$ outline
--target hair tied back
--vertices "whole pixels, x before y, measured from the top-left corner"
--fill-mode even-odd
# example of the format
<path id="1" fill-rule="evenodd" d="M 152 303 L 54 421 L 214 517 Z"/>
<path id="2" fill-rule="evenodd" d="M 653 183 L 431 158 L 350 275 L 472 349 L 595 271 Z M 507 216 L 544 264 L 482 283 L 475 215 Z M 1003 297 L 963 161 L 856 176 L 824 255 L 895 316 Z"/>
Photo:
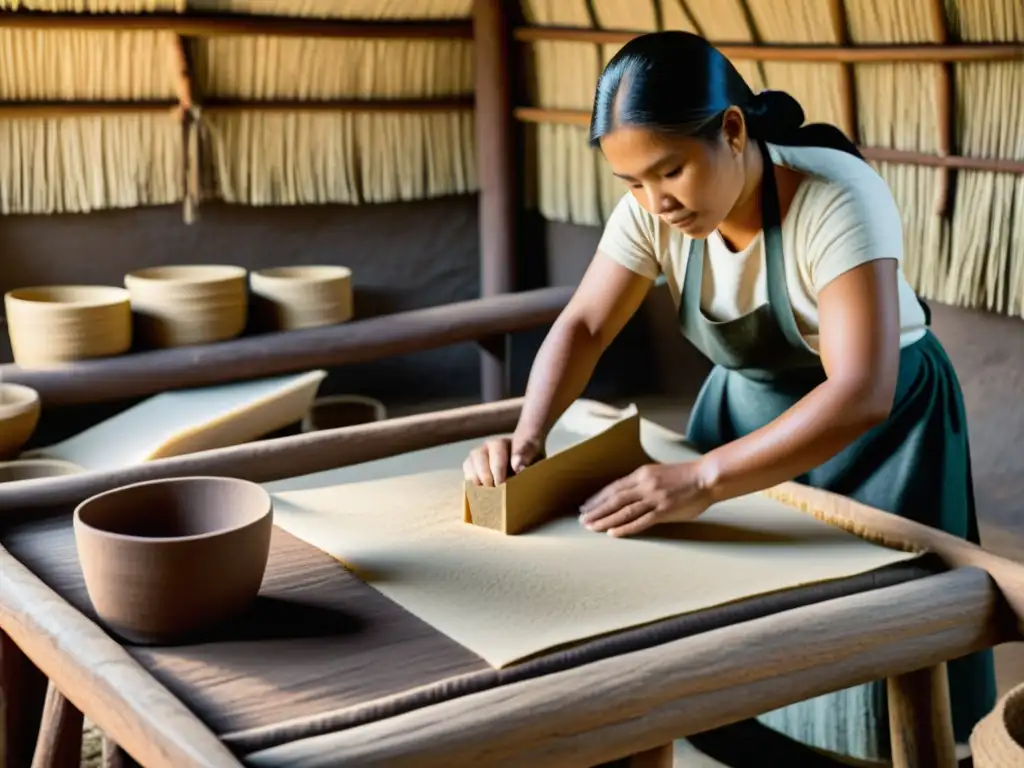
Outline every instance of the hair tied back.
<path id="1" fill-rule="evenodd" d="M 785 91 L 765 90 L 754 95 L 743 111 L 748 123 L 748 129 L 752 137 L 773 143 L 789 143 L 796 135 L 805 121 L 805 114 L 799 103 Z"/>

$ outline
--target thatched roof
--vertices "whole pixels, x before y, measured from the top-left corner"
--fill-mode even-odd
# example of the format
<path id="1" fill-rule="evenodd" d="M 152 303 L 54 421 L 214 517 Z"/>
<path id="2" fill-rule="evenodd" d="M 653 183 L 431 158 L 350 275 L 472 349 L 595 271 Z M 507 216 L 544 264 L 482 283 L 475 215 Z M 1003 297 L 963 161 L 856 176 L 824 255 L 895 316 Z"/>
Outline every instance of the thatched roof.
<path id="1" fill-rule="evenodd" d="M 280 37 L 261 22 L 243 34 L 189 33 L 184 44 L 192 75 L 187 89 L 178 75 L 179 35 L 171 29 L 0 28 L 0 102 L 123 102 L 106 110 L 0 108 L 0 212 L 67 212 L 172 202 L 202 196 L 249 204 L 352 203 L 407 199 L 471 191 L 477 186 L 473 124 L 473 43 L 466 23 L 434 37 L 375 39 L 295 33 Z M 889 182 L 905 214 L 908 276 L 926 296 L 1024 314 L 1024 90 L 1024 58 L 1001 55 L 979 60 L 886 61 L 884 56 L 826 55 L 816 62 L 763 54 L 758 46 L 796 43 L 843 51 L 849 46 L 1024 41 L 1024 3 L 1017 0 L 525 0 L 519 6 L 527 25 L 592 30 L 688 29 L 718 42 L 754 46 L 754 54 L 736 47 L 734 60 L 753 88 L 787 89 L 803 103 L 809 119 L 834 122 L 856 138 Z M 527 165 L 536 178 L 531 200 L 547 218 L 598 225 L 623 191 L 585 142 L 584 120 L 600 68 L 626 37 L 612 35 L 597 43 L 583 39 L 537 39 L 524 46 L 532 76 L 530 130 L 532 150 Z M 351 19 L 469 21 L 471 0 L 2 0 L 0 9 L 23 12 L 193 14 L 197 12 L 323 19 L 342 13 Z M 186 113 L 184 133 L 174 104 L 190 91 L 202 109 Z M 353 100 L 391 100 L 391 109 L 353 109 Z M 943 166 L 950 154 L 977 168 L 952 172 Z M 1017 162 L 1002 174 L 983 158 Z M 254 103 L 278 101 L 276 110 Z"/>

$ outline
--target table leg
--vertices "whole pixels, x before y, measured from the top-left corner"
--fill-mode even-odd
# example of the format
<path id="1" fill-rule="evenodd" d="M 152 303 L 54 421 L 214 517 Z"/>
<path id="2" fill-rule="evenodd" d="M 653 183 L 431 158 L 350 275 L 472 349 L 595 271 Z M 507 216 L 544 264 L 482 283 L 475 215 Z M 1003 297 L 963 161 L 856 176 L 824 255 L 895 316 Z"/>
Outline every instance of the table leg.
<path id="1" fill-rule="evenodd" d="M 140 768 L 138 763 L 126 752 L 108 737 L 104 736 L 103 741 L 103 760 L 102 764 L 103 768 Z"/>
<path id="2" fill-rule="evenodd" d="M 674 746 L 671 742 L 668 744 L 633 755 L 628 762 L 629 768 L 673 768 Z"/>
<path id="3" fill-rule="evenodd" d="M 957 755 L 953 729 L 946 663 L 888 678 L 887 685 L 893 768 L 957 768 Z"/>
<path id="4" fill-rule="evenodd" d="M 15 768 L 31 765 L 47 690 L 47 679 L 4 632 L 0 632 L 0 768 Z"/>
<path id="5" fill-rule="evenodd" d="M 32 768 L 77 768 L 81 761 L 83 728 L 83 715 L 51 682 L 47 690 L 41 723 L 34 755 L 31 764 Z"/>

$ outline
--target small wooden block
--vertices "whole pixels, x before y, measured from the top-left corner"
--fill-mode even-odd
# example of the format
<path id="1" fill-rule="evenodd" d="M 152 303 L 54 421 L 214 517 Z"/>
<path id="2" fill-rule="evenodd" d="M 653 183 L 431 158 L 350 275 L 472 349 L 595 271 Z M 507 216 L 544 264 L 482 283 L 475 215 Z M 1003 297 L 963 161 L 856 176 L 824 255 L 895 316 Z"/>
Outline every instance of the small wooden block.
<path id="1" fill-rule="evenodd" d="M 616 423 L 604 431 L 573 446 L 537 462 L 495 487 L 485 487 L 466 481 L 464 493 L 463 518 L 465 522 L 511 535 L 522 533 L 549 520 L 575 510 L 588 498 L 609 483 L 629 474 L 641 466 L 653 462 L 642 447 L 640 439 L 640 416 L 635 414 Z"/>

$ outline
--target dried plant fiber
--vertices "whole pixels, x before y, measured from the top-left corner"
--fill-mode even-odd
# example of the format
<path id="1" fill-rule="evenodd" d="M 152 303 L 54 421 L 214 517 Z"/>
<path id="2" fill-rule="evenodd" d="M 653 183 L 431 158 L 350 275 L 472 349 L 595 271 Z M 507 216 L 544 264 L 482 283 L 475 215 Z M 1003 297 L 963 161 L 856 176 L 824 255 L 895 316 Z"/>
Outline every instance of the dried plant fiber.
<path id="1" fill-rule="evenodd" d="M 965 171 L 959 173 L 951 236 L 951 258 L 939 298 L 947 303 L 989 309 L 1024 317 L 1024 174 Z M 961 154 L 972 157 L 991 157 L 1024 160 L 1024 61 L 954 64 L 958 99 L 957 120 Z M 1017 0 L 987 0 L 983 2 L 959 1 L 954 18 L 960 38 L 969 41 L 1024 42 L 1024 4 Z"/>
<path id="2" fill-rule="evenodd" d="M 199 92 L 208 96 L 243 99 L 348 99 L 435 98 L 471 95 L 474 87 L 472 42 L 463 40 L 334 40 L 245 36 L 210 38 L 201 45 L 196 75 Z"/>
<path id="3" fill-rule="evenodd" d="M 477 187 L 472 113 L 245 112 L 213 114 L 205 118 L 208 142 L 217 194 L 227 201 L 255 205 L 381 202 L 416 199 L 469 192 Z"/>
<path id="4" fill-rule="evenodd" d="M 172 203 L 183 199 L 181 126 L 170 114 L 149 114 L 9 120 L 0 120 L 0 213 L 79 213 L 110 208 L 124 208 Z"/>
<path id="5" fill-rule="evenodd" d="M 599 160 L 587 142 L 587 128 L 575 125 L 541 124 L 528 127 L 528 141 L 532 144 L 528 162 L 536 168 L 536 183 L 528 185 L 528 205 L 535 205 L 545 218 L 585 225 L 601 223 Z M 602 64 L 598 47 L 592 44 L 560 41 L 539 41 L 529 46 L 533 53 L 529 58 L 531 103 L 547 108 L 589 110 L 593 102 L 594 91 Z M 524 0 L 523 9 L 528 23 L 545 26 L 592 27 L 592 20 L 586 0 Z"/>

